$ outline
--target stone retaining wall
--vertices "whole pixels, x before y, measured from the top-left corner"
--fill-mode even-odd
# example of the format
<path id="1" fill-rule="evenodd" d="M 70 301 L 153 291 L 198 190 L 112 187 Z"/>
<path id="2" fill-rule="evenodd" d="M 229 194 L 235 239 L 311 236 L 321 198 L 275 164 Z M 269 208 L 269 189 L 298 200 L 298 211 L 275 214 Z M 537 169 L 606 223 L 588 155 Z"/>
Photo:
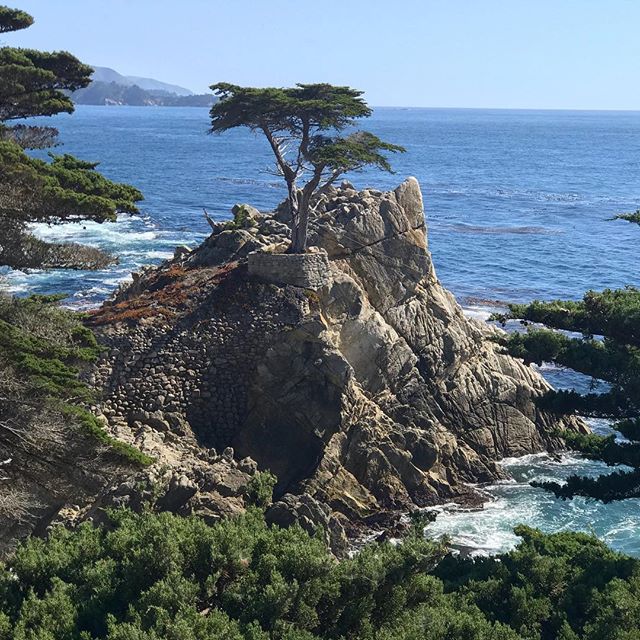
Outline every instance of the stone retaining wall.
<path id="1" fill-rule="evenodd" d="M 214 290 L 198 313 L 170 321 L 141 322 L 134 327 L 122 324 L 99 331 L 99 340 L 109 348 L 90 381 L 104 391 L 103 413 L 111 419 L 130 419 L 141 411 L 173 412 L 186 418 L 202 443 L 221 450 L 229 444 L 238 426 L 244 423 L 250 382 L 257 364 L 263 361 L 272 340 L 289 327 L 298 324 L 309 303 L 303 294 L 289 296 L 285 290 L 274 292 L 271 286 L 238 278 L 234 285 Z"/>
<path id="2" fill-rule="evenodd" d="M 256 276 L 268 282 L 281 285 L 290 285 L 308 289 L 317 290 L 330 283 L 329 265 L 326 251 L 321 250 L 313 253 L 299 254 L 278 254 L 262 252 L 253 252 L 248 255 L 248 266 L 250 275 Z"/>

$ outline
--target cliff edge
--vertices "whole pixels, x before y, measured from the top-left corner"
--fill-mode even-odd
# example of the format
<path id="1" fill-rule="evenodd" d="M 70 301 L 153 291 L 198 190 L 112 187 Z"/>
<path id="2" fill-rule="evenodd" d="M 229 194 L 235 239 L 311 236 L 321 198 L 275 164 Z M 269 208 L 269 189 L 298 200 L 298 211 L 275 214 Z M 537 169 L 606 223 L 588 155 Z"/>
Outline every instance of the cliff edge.
<path id="1" fill-rule="evenodd" d="M 278 476 L 273 518 L 305 511 L 298 496 L 307 495 L 344 524 L 370 522 L 384 513 L 405 511 L 450 500 L 474 498 L 470 483 L 490 482 L 505 476 L 497 460 L 561 447 L 556 428 L 583 428 L 578 421 L 563 421 L 539 409 L 534 401 L 550 387 L 533 369 L 503 353 L 492 339 L 498 330 L 465 317 L 455 299 L 438 281 L 428 248 L 422 197 L 418 182 L 411 177 L 392 192 L 357 191 L 347 183 L 328 190 L 319 197 L 310 227 L 310 252 L 304 255 L 284 255 L 288 234 L 286 207 L 265 215 L 245 205 L 236 208 L 234 222 L 217 224 L 211 236 L 196 250 L 178 249 L 174 259 L 142 273 L 92 316 L 90 323 L 108 349 L 91 382 L 103 390 L 102 412 L 113 435 L 134 442 L 141 424 L 156 425 L 159 440 L 175 438 L 168 414 L 175 424 L 187 424 L 201 448 L 231 449 L 237 460 L 249 457 Z"/>

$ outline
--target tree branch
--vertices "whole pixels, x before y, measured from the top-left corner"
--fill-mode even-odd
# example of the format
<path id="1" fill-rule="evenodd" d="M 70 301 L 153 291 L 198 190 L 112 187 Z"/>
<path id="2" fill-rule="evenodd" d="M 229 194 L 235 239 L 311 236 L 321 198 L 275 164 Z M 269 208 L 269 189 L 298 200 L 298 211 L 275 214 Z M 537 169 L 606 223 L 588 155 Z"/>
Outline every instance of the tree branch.
<path id="1" fill-rule="evenodd" d="M 204 207 L 203 209 L 204 215 L 206 220 L 214 232 L 216 229 L 216 223 L 209 215 L 206 209 Z"/>
<path id="2" fill-rule="evenodd" d="M 277 163 L 282 172 L 284 177 L 288 184 L 292 184 L 295 182 L 296 174 L 286 161 L 281 151 L 281 149 L 276 138 L 265 123 L 261 124 L 261 129 L 265 135 L 269 143 L 276 158 Z"/>
<path id="3" fill-rule="evenodd" d="M 301 140 L 298 152 L 297 163 L 297 172 L 304 168 L 304 162 L 309 159 L 308 156 L 308 150 L 310 139 L 310 126 L 308 118 L 303 119 L 302 132 Z"/>
<path id="4" fill-rule="evenodd" d="M 321 191 L 327 188 L 333 184 L 333 183 L 345 172 L 339 169 L 335 169 L 331 174 L 329 178 L 319 187 L 320 192 Z"/>

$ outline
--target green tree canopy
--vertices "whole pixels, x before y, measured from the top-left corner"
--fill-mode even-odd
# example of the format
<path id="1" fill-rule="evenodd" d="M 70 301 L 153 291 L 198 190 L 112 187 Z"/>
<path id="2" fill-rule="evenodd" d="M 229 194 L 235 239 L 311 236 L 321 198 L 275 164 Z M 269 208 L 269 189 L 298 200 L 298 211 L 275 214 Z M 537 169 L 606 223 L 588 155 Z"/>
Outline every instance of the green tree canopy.
<path id="1" fill-rule="evenodd" d="M 26 12 L 4 6 L 0 6 L 0 33 L 4 33 L 18 30 L 26 28 L 33 24 L 33 18 Z"/>
<path id="2" fill-rule="evenodd" d="M 530 363 L 554 362 L 608 383 L 610 388 L 606 392 L 582 394 L 572 391 L 556 391 L 548 393 L 542 400 L 546 407 L 560 413 L 571 413 L 614 420 L 613 428 L 626 438 L 626 442 L 615 437 L 569 433 L 564 434 L 568 445 L 580 451 L 589 458 L 603 461 L 610 465 L 628 465 L 632 470 L 618 470 L 595 479 L 575 476 L 569 478 L 566 484 L 544 483 L 539 484 L 564 498 L 582 495 L 608 501 L 640 496 L 640 289 L 633 287 L 618 290 L 588 291 L 580 301 L 567 300 L 509 305 L 509 314 L 494 316 L 499 320 L 520 319 L 526 324 L 535 323 L 547 326 L 543 328 L 528 326 L 526 333 L 513 333 L 501 340 L 510 353 Z M 637 213 L 623 214 L 615 218 L 637 223 Z"/>
<path id="3" fill-rule="evenodd" d="M 34 158 L 25 153 L 25 149 L 44 149 L 57 143 L 57 130 L 53 127 L 21 124 L 16 120 L 72 112 L 75 107 L 66 93 L 89 85 L 92 69 L 67 52 L 47 52 L 3 46 L 0 50 L 0 264 L 22 269 L 43 267 L 98 268 L 110 262 L 113 258 L 95 249 L 73 244 L 58 244 L 46 243 L 29 233 L 28 224 L 34 222 L 57 223 L 68 221 L 89 220 L 100 222 L 114 220 L 118 212 L 137 213 L 136 203 L 143 195 L 135 188 L 109 181 L 96 170 L 97 164 L 85 162 L 68 155 L 57 156 L 50 153 L 50 162 Z M 0 34 L 29 27 L 33 21 L 27 13 L 2 6 L 0 10 Z"/>
<path id="4" fill-rule="evenodd" d="M 633 212 L 620 214 L 612 218 L 615 220 L 624 220 L 631 223 L 640 224 L 640 209 Z"/>
<path id="5" fill-rule="evenodd" d="M 372 133 L 359 131 L 342 136 L 345 129 L 353 127 L 357 119 L 370 116 L 372 112 L 363 99 L 361 92 L 348 87 L 325 84 L 299 84 L 291 88 L 248 88 L 226 83 L 218 83 L 210 87 L 220 99 L 211 109 L 211 132 L 219 133 L 238 127 L 243 127 L 264 134 L 275 157 L 277 174 L 283 177 L 287 188 L 292 230 L 291 252 L 302 252 L 306 249 L 308 226 L 313 197 L 334 182 L 346 172 L 360 170 L 367 166 L 375 166 L 386 171 L 392 171 L 385 153 L 405 151 L 402 147 L 382 141 Z"/>

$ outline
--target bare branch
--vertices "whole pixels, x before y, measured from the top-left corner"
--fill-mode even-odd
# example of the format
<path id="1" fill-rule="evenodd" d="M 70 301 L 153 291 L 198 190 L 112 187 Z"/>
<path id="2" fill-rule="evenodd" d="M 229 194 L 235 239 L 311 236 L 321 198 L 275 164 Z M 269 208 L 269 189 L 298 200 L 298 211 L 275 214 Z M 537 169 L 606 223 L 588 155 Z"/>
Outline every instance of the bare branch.
<path id="1" fill-rule="evenodd" d="M 320 191 L 324 190 L 333 184 L 344 172 L 337 169 L 332 172 L 330 176 L 318 189 Z"/>
<path id="2" fill-rule="evenodd" d="M 213 230 L 216 230 L 216 223 L 209 215 L 206 209 L 203 206 L 203 210 L 205 218 L 210 226 Z"/>
<path id="3" fill-rule="evenodd" d="M 289 165 L 282 154 L 277 140 L 266 124 L 263 124 L 261 128 L 269 143 L 276 158 L 277 163 L 288 185 L 293 185 L 296 178 L 296 173 Z"/>
<path id="4" fill-rule="evenodd" d="M 0 422 L 0 429 L 3 429 L 8 432 L 15 436 L 25 443 L 29 442 L 25 434 L 26 433 L 24 429 L 17 428 L 9 426 L 9 424 L 5 422 Z"/>

